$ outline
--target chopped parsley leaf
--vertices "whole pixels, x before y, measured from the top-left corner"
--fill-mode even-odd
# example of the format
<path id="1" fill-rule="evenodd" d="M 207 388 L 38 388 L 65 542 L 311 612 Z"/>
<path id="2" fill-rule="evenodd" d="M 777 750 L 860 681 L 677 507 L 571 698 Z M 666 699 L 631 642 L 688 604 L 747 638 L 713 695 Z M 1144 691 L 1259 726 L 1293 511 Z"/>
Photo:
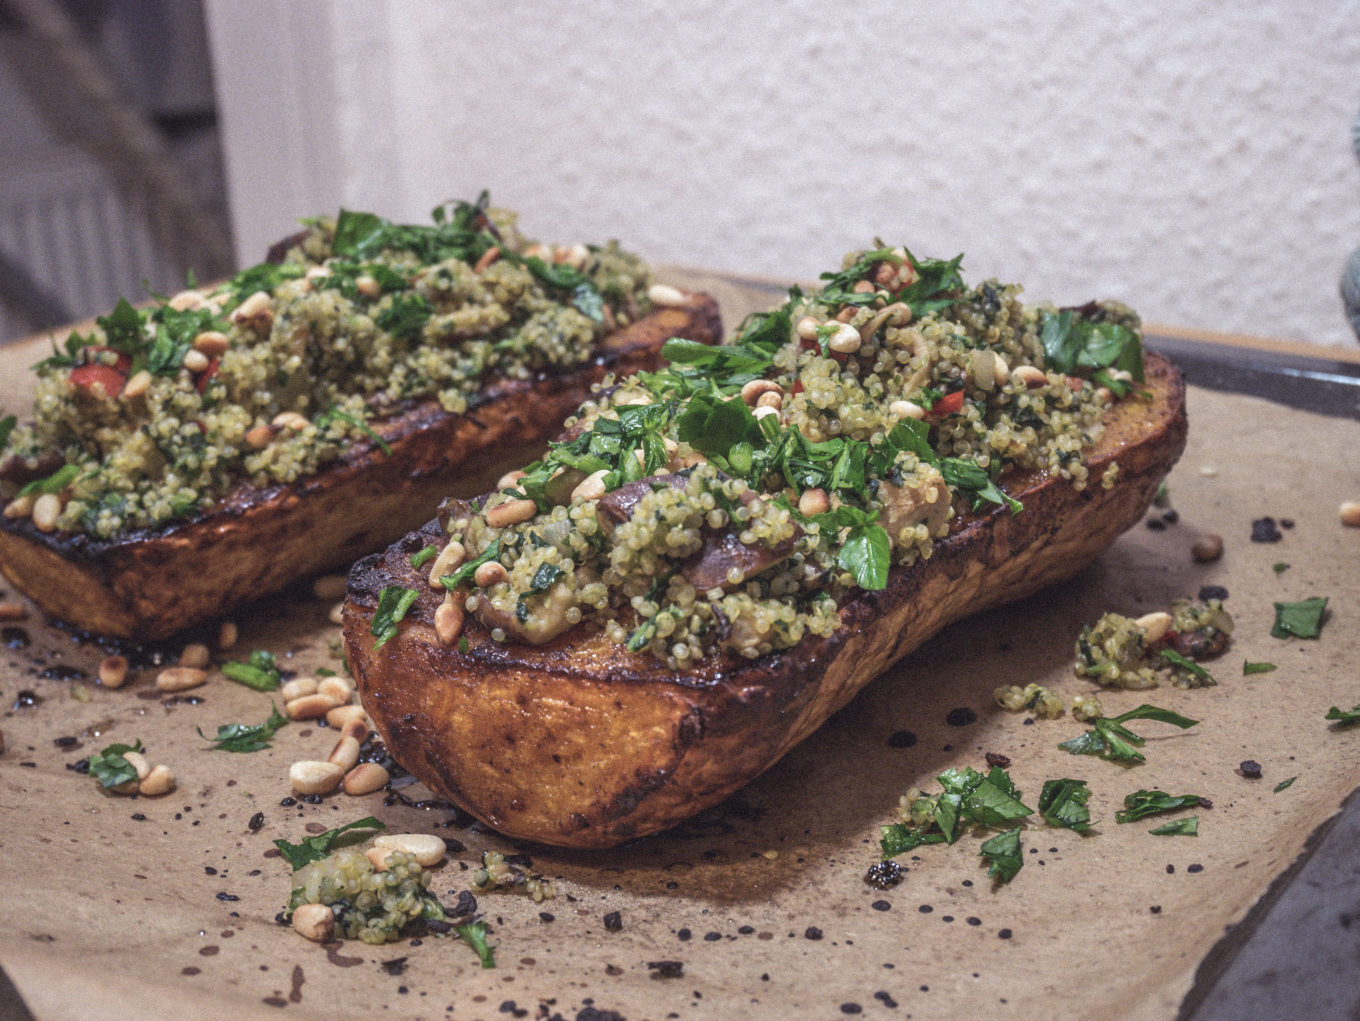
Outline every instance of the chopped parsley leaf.
<path id="1" fill-rule="evenodd" d="M 1217 681 L 1212 676 L 1204 667 L 1173 649 L 1166 648 L 1159 650 L 1159 656 L 1166 661 L 1189 671 L 1207 685 L 1216 685 Z"/>
<path id="2" fill-rule="evenodd" d="M 1291 786 L 1297 778 L 1297 775 L 1286 779 L 1277 784 L 1273 790 L 1273 793 L 1278 793 L 1285 790 Z"/>
<path id="3" fill-rule="evenodd" d="M 453 931 L 476 952 L 484 969 L 490 969 L 495 967 L 494 948 L 486 941 L 489 930 L 486 921 L 478 920 L 467 924 L 453 926 Z"/>
<path id="4" fill-rule="evenodd" d="M 1086 806 L 1090 796 L 1089 788 L 1084 780 L 1062 778 L 1045 781 L 1038 800 L 1038 810 L 1045 822 L 1052 826 L 1071 829 L 1084 835 L 1090 831 L 1090 811 Z"/>
<path id="5" fill-rule="evenodd" d="M 465 563 L 450 575 L 441 576 L 439 582 L 447 590 L 452 591 L 473 577 L 478 567 L 499 557 L 500 553 L 500 539 L 498 536 L 479 556 Z"/>
<path id="6" fill-rule="evenodd" d="M 201 738 L 214 742 L 214 750 L 238 753 L 249 753 L 269 748 L 271 739 L 278 730 L 289 722 L 288 718 L 279 712 L 277 707 L 273 707 L 270 716 L 264 723 L 256 725 L 248 725 L 237 723 L 219 725 L 216 736 L 209 739 L 200 728 L 196 728 Z"/>
<path id="7" fill-rule="evenodd" d="M 1150 830 L 1150 834 L 1163 836 L 1172 835 L 1197 836 L 1198 816 L 1191 816 L 1182 819 L 1169 822 Z"/>
<path id="8" fill-rule="evenodd" d="M 1077 737 L 1061 743 L 1058 747 L 1073 754 L 1097 755 L 1110 761 L 1131 763 L 1145 761 L 1145 756 L 1134 747 L 1144 745 L 1146 740 L 1122 725 L 1135 719 L 1149 719 L 1170 724 L 1185 730 L 1199 722 L 1161 708 L 1146 704 L 1113 718 L 1098 717 L 1092 721 L 1092 729 Z"/>
<path id="9" fill-rule="evenodd" d="M 1326 720 L 1338 722 L 1343 727 L 1352 725 L 1360 722 L 1360 703 L 1347 712 L 1335 706 L 1331 707 L 1325 717 Z"/>
<path id="10" fill-rule="evenodd" d="M 1271 632 L 1272 636 L 1278 638 L 1296 637 L 1306 639 L 1315 639 L 1319 637 L 1328 601 L 1328 597 L 1313 597 L 1298 602 L 1274 604 L 1276 616 Z"/>
<path id="11" fill-rule="evenodd" d="M 253 650 L 250 655 L 247 662 L 231 661 L 225 662 L 221 668 L 223 674 L 230 679 L 259 691 L 272 691 L 279 687 L 281 676 L 276 664 L 275 657 L 266 650 Z"/>
<path id="12" fill-rule="evenodd" d="M 400 586 L 388 586 L 381 590 L 377 607 L 370 625 L 370 633 L 376 640 L 373 646 L 374 651 L 379 649 L 398 633 L 398 626 L 418 597 L 418 591 Z"/>
<path id="13" fill-rule="evenodd" d="M 1141 789 L 1126 796 L 1124 800 L 1124 809 L 1115 813 L 1115 821 L 1122 824 L 1136 821 L 1149 816 L 1197 806 L 1203 802 L 1199 795 L 1189 794 L 1174 796 L 1160 790 L 1151 790 Z"/>
<path id="14" fill-rule="evenodd" d="M 131 745 L 120 743 L 111 744 L 89 758 L 89 774 L 97 780 L 106 789 L 115 787 L 138 778 L 137 769 L 123 756 L 128 752 L 140 752 L 144 749 L 139 739 Z"/>
<path id="15" fill-rule="evenodd" d="M 340 836 L 348 831 L 363 829 L 386 830 L 385 824 L 375 818 L 370 816 L 337 828 L 306 838 L 299 844 L 294 844 L 282 839 L 272 841 L 295 871 L 310 863 L 325 858 L 331 851 Z"/>
<path id="16" fill-rule="evenodd" d="M 1023 859 L 1020 841 L 1020 827 L 1016 826 L 991 838 L 980 845 L 979 853 L 988 863 L 988 876 L 1000 883 L 1006 883 L 1013 879 L 1023 866 Z"/>
<path id="17" fill-rule="evenodd" d="M 1275 664 L 1268 662 L 1260 662 L 1244 661 L 1243 668 L 1243 676 L 1271 672 L 1278 668 Z"/>
<path id="18" fill-rule="evenodd" d="M 433 545 L 428 545 L 416 553 L 411 555 L 409 559 L 413 569 L 418 569 L 438 555 L 438 549 Z"/>

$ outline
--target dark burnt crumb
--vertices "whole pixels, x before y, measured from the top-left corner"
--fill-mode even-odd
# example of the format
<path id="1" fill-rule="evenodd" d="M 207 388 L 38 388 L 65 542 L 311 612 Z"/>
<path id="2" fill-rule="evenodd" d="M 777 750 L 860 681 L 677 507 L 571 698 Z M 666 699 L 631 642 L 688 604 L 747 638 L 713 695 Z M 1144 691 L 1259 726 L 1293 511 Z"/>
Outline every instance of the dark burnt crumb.
<path id="1" fill-rule="evenodd" d="M 900 882 L 903 876 L 903 870 L 897 862 L 890 860 L 884 860 L 871 865 L 868 869 L 864 878 L 867 884 L 876 888 L 883 889 L 890 888 Z"/>
<path id="2" fill-rule="evenodd" d="M 1167 527 L 1166 523 L 1159 518 L 1153 518 L 1146 519 L 1146 526 L 1149 530 L 1156 531 L 1164 531 Z"/>
<path id="3" fill-rule="evenodd" d="M 710 931 L 705 934 L 703 938 L 705 942 L 716 942 L 722 940 L 722 934 L 717 931 Z"/>
<path id="4" fill-rule="evenodd" d="M 980 918 L 976 916 L 968 916 L 965 920 L 967 925 L 975 927 L 980 926 L 982 923 Z"/>
<path id="5" fill-rule="evenodd" d="M 234 902 L 240 899 L 238 895 L 231 894 L 225 891 L 220 891 L 216 894 L 216 898 L 221 901 L 228 902 Z"/>
<path id="6" fill-rule="evenodd" d="M 319 794 L 309 794 L 303 796 L 300 800 L 305 803 L 315 805 L 324 803 L 323 797 Z"/>
<path id="7" fill-rule="evenodd" d="M 1004 754 L 996 752 L 987 752 L 985 755 L 985 760 L 988 766 L 1005 769 L 1011 765 L 1011 761 L 1010 757 Z"/>
<path id="8" fill-rule="evenodd" d="M 427 931 L 436 935 L 445 935 L 452 931 L 454 927 L 453 924 L 445 920 L 437 919 L 427 919 L 424 924 Z"/>
<path id="9" fill-rule="evenodd" d="M 823 939 L 823 933 L 821 929 L 815 926 L 810 926 L 805 929 L 803 936 L 808 940 L 817 941 Z"/>
<path id="10" fill-rule="evenodd" d="M 33 769 L 37 769 L 37 763 L 33 761 L 21 761 L 17 764 L 21 767 Z"/>
<path id="11" fill-rule="evenodd" d="M 290 807 L 296 804 L 296 799 L 291 796 L 287 796 L 280 800 L 279 805 L 282 807 Z"/>
<path id="12" fill-rule="evenodd" d="M 1013 935 L 1011 928 L 1001 928 L 997 934 L 1000 939 L 1007 940 L 1011 939 Z"/>
<path id="13" fill-rule="evenodd" d="M 955 920 L 953 915 L 944 915 L 941 917 L 941 921 L 947 923 L 951 923 Z"/>
<path id="14" fill-rule="evenodd" d="M 1223 601 L 1229 599 L 1229 592 L 1226 587 L 1218 585 L 1205 585 L 1200 588 L 1198 594 L 1198 599 L 1202 602 L 1206 602 L 1211 599 L 1216 599 Z"/>
<path id="15" fill-rule="evenodd" d="M 622 917 L 620 911 L 611 911 L 603 915 L 603 925 L 607 931 L 621 931 L 623 927 Z"/>
<path id="16" fill-rule="evenodd" d="M 79 738 L 72 736 L 61 736 L 53 740 L 53 745 L 59 748 L 66 749 L 77 747 L 80 743 Z"/>
<path id="17" fill-rule="evenodd" d="M 685 927 L 678 930 L 676 934 L 678 939 L 681 941 L 689 941 L 692 937 L 692 933 L 690 929 Z"/>
<path id="18" fill-rule="evenodd" d="M 1179 513 L 1174 509 L 1167 509 L 1162 513 L 1161 518 L 1167 525 L 1175 525 L 1179 520 Z"/>
<path id="19" fill-rule="evenodd" d="M 738 928 L 737 932 L 741 935 L 749 935 L 755 933 L 755 927 L 748 925 L 743 925 Z"/>
<path id="20" fill-rule="evenodd" d="M 871 903 L 871 908 L 876 911 L 885 912 L 891 910 L 892 905 L 890 901 L 883 899 L 879 899 Z"/>
<path id="21" fill-rule="evenodd" d="M 408 957 L 399 957 L 381 963 L 380 967 L 387 975 L 397 976 L 403 974 L 406 969 L 408 961 Z"/>
<path id="22" fill-rule="evenodd" d="M 1198 863 L 1194 863 L 1187 866 L 1187 873 L 1199 873 L 1204 870 L 1204 866 Z"/>
<path id="23" fill-rule="evenodd" d="M 538 914 L 539 920 L 543 923 L 550 923 L 555 921 L 556 917 L 553 913 L 546 911 L 540 911 Z"/>
<path id="24" fill-rule="evenodd" d="M 1030 726 L 1034 725 L 1035 721 L 1033 717 L 1027 717 L 1022 721 L 1022 725 Z"/>
<path id="25" fill-rule="evenodd" d="M 252 832 L 256 832 L 264 826 L 265 820 L 264 812 L 260 811 L 251 816 L 248 822 L 248 829 Z"/>
<path id="26" fill-rule="evenodd" d="M 204 866 L 205 875 L 214 876 L 218 874 L 217 868 L 210 866 Z"/>
<path id="27" fill-rule="evenodd" d="M 1151 914 L 1160 914 L 1162 910 L 1161 905 L 1151 905 L 1149 908 Z"/>
<path id="28" fill-rule="evenodd" d="M 651 972 L 653 978 L 665 979 L 683 977 L 683 961 L 674 960 L 646 961 L 646 965 Z"/>
<path id="29" fill-rule="evenodd" d="M 65 768 L 82 775 L 87 775 L 89 771 L 89 762 L 88 758 L 82 758 L 72 763 L 66 764 Z"/>
<path id="30" fill-rule="evenodd" d="M 917 742 L 918 738 L 912 731 L 906 730 L 898 730 L 889 736 L 888 741 L 889 748 L 900 749 L 913 747 Z"/>
<path id="31" fill-rule="evenodd" d="M 929 992 L 929 986 L 924 984 L 918 987 L 920 992 Z"/>
<path id="32" fill-rule="evenodd" d="M 1239 772 L 1244 778 L 1253 779 L 1259 779 L 1262 775 L 1262 767 L 1260 763 L 1254 760 L 1243 760 L 1239 766 Z"/>
<path id="33" fill-rule="evenodd" d="M 950 710 L 946 717 L 946 723 L 951 726 L 958 727 L 966 726 L 974 723 L 977 719 L 977 715 L 975 711 L 968 707 L 960 707 Z"/>
<path id="34" fill-rule="evenodd" d="M 932 905 L 926 904 L 921 904 L 918 908 L 918 912 L 924 914 L 932 913 L 934 909 Z"/>
<path id="35" fill-rule="evenodd" d="M 965 887 L 970 887 L 974 885 L 972 879 L 965 879 L 960 883 Z"/>
<path id="36" fill-rule="evenodd" d="M 1294 529 L 1295 525 L 1295 521 L 1292 518 L 1282 517 L 1279 521 L 1280 527 L 1286 530 Z"/>
<path id="37" fill-rule="evenodd" d="M 862 1013 L 863 1008 L 858 1003 L 850 1002 L 840 1004 L 840 1013 L 848 1015 L 857 1015 Z"/>
<path id="38" fill-rule="evenodd" d="M 576 1016 L 575 1021 L 627 1021 L 623 1015 L 613 1010 L 596 1008 L 587 1004 Z M 561 1016 L 555 1014 L 554 1018 Z"/>
<path id="39" fill-rule="evenodd" d="M 874 999 L 878 1000 L 886 1007 L 890 1009 L 898 1007 L 898 1002 L 886 991 L 879 990 L 873 994 Z"/>
<path id="40" fill-rule="evenodd" d="M 470 890 L 465 889 L 459 892 L 454 904 L 446 909 L 446 914 L 451 918 L 463 923 L 469 922 L 477 914 L 478 908 L 477 900 Z"/>
<path id="41" fill-rule="evenodd" d="M 36 693 L 30 690 L 21 690 L 17 694 L 14 702 L 12 708 L 17 709 L 28 708 L 38 704 L 43 700 Z"/>
<path id="42" fill-rule="evenodd" d="M 145 814 L 139 812 L 137 813 L 133 813 L 130 818 L 135 821 L 146 821 L 147 818 Z"/>
<path id="43" fill-rule="evenodd" d="M 1263 543 L 1272 543 L 1281 541 L 1283 537 L 1273 517 L 1268 516 L 1252 521 L 1250 538 L 1252 542 Z"/>
<path id="44" fill-rule="evenodd" d="M 1174 874 L 1175 870 L 1174 864 L 1168 863 L 1165 868 L 1166 874 Z"/>

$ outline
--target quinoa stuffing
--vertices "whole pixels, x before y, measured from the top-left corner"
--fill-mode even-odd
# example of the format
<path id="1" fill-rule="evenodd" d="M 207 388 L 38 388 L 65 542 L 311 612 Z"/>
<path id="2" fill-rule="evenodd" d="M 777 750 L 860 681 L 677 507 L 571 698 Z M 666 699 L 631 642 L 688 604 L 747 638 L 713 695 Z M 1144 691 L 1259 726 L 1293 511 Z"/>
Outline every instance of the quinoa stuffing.
<path id="1" fill-rule="evenodd" d="M 289 918 L 302 905 L 319 904 L 328 906 L 334 914 L 335 936 L 375 945 L 393 941 L 422 930 L 426 921 L 443 921 L 445 913 L 436 896 L 428 891 L 430 876 L 409 854 L 394 851 L 387 858 L 385 870 L 377 871 L 364 851 L 350 846 L 300 868 L 292 875 L 292 889 L 286 914 Z"/>
<path id="2" fill-rule="evenodd" d="M 193 287 L 140 309 L 124 301 L 86 333 L 73 333 L 38 365 L 34 420 L 0 435 L 0 485 L 10 517 L 29 516 L 39 528 L 108 538 L 130 530 L 156 526 L 203 511 L 243 482 L 263 489 L 314 474 L 358 441 L 381 441 L 371 426 L 419 401 L 433 400 L 453 414 L 475 407 L 487 380 L 571 369 L 589 360 L 600 337 L 646 313 L 650 280 L 646 265 L 614 244 L 552 247 L 530 242 L 517 230 L 515 214 L 489 207 L 485 193 L 475 203 L 459 202 L 436 208 L 431 226 L 403 226 L 370 214 L 347 211 L 310 221 L 278 261 L 254 266 L 215 286 Z"/>
<path id="3" fill-rule="evenodd" d="M 1201 603 L 1185 600 L 1174 601 L 1170 612 L 1158 611 L 1135 620 L 1113 612 L 1102 615 L 1094 625 L 1084 625 L 1076 642 L 1074 669 L 1076 676 L 1091 679 L 1104 686 L 1134 690 L 1156 687 L 1164 678 L 1180 689 L 1213 686 L 1218 682 L 1196 661 L 1214 658 L 1226 650 L 1235 624 L 1219 599 L 1210 599 Z"/>
<path id="4" fill-rule="evenodd" d="M 917 259 L 902 247 L 852 252 L 811 294 L 795 288 L 781 307 L 749 318 L 727 344 L 715 348 L 675 338 L 662 349 L 670 366 L 599 385 L 543 460 L 504 478 L 500 491 L 480 500 L 445 500 L 439 517 L 448 539 L 429 569 L 430 583 L 448 591 L 434 624 L 441 643 L 457 643 L 470 614 L 497 640 L 539 644 L 580 625 L 681 670 L 713 654 L 754 657 L 835 632 L 843 603 L 861 589 L 883 589 L 891 567 L 927 558 L 957 516 L 977 512 L 1021 513 L 1023 508 L 1005 490 L 1009 472 L 1044 472 L 1077 487 L 1114 484 L 1115 472 L 1091 479 L 1083 456 L 1103 435 L 1102 416 L 1113 401 L 1136 394 L 1143 364 L 1137 318 L 1113 302 L 1066 309 L 1022 304 L 1019 287 L 988 282 L 969 288 L 960 275 L 960 260 Z"/>

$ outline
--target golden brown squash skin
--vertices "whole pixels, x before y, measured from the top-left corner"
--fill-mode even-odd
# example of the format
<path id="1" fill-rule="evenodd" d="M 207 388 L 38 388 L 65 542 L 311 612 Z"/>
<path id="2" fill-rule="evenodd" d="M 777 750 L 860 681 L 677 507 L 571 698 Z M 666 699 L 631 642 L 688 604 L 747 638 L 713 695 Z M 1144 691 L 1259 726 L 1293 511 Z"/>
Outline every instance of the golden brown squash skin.
<path id="1" fill-rule="evenodd" d="M 465 414 L 449 414 L 432 400 L 371 424 L 392 449 L 389 455 L 369 441 L 355 442 L 342 458 L 311 477 L 262 490 L 244 484 L 212 508 L 191 519 L 105 541 L 83 535 L 42 533 L 27 519 L 0 519 L 0 570 L 50 616 L 92 633 L 153 641 L 215 618 L 318 572 L 340 568 L 421 525 L 439 499 L 457 491 L 469 496 L 490 489 L 502 472 L 523 462 L 526 448 L 546 442 L 608 372 L 624 374 L 657 365 L 661 345 L 674 335 L 714 344 L 722 337 L 717 303 L 705 294 L 688 294 L 683 305 L 663 307 L 603 340 L 594 361 L 571 373 L 495 382 L 482 391 L 483 402 Z"/>
<path id="2" fill-rule="evenodd" d="M 365 705 L 393 756 L 427 785 L 507 835 L 563 846 L 604 847 L 664 829 L 720 801 L 773 765 L 883 670 L 954 620 L 1026 595 L 1076 573 L 1146 512 L 1158 486 L 1185 448 L 1186 424 L 1183 381 L 1168 360 L 1147 356 L 1148 399 L 1126 398 L 1106 413 L 1106 434 L 1089 459 L 1091 482 L 1081 493 L 1067 480 L 1039 474 L 1006 478 L 1005 488 L 1025 504 L 1018 516 L 1001 509 L 959 518 L 928 560 L 892 570 L 885 591 L 863 593 L 842 608 L 842 626 L 833 635 L 754 660 L 717 659 L 687 673 L 674 673 L 650 655 L 636 654 L 579 627 L 540 647 L 498 644 L 469 616 L 466 652 L 438 645 L 432 615 L 442 598 L 409 563 L 409 554 L 443 538 L 437 523 L 358 563 L 351 574 L 344 624 L 348 659 Z M 375 652 L 369 626 L 380 590 L 389 584 L 416 588 L 421 594 L 395 637 Z M 1119 461 L 1118 482 L 1107 491 L 1098 480 L 1111 460 Z"/>

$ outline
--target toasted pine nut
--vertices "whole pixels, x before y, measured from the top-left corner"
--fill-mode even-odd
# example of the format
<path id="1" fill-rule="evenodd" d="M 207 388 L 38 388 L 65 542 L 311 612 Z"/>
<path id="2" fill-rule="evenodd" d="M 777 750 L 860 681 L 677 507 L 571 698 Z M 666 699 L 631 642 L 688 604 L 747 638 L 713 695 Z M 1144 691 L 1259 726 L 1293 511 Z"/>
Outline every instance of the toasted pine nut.
<path id="1" fill-rule="evenodd" d="M 344 678 L 337 676 L 329 676 L 320 679 L 317 684 L 318 693 L 334 699 L 337 706 L 349 703 L 354 689 Z"/>
<path id="2" fill-rule="evenodd" d="M 364 718 L 361 716 L 348 719 L 340 726 L 342 736 L 352 737 L 361 743 L 369 737 L 369 729 Z M 351 706 L 347 707 L 337 707 L 342 709 L 351 708 L 363 708 L 358 706 Z"/>
<path id="3" fill-rule="evenodd" d="M 457 540 L 452 540 L 444 548 L 435 559 L 430 570 L 429 581 L 432 588 L 438 589 L 442 587 L 439 579 L 453 573 L 466 559 L 466 550 L 462 543 Z"/>
<path id="4" fill-rule="evenodd" d="M 474 273 L 480 274 L 491 265 L 499 259 L 501 252 L 499 247 L 493 245 L 484 252 L 478 259 L 473 268 Z"/>
<path id="5" fill-rule="evenodd" d="M 479 587 L 485 588 L 508 580 L 508 571 L 501 562 L 492 560 L 478 566 L 474 574 L 474 583 Z"/>
<path id="6" fill-rule="evenodd" d="M 310 424 L 307 418 L 298 412 L 294 411 L 284 411 L 276 415 L 270 424 L 277 429 L 287 429 L 294 432 L 302 432 Z"/>
<path id="7" fill-rule="evenodd" d="M 377 762 L 366 762 L 358 764 L 348 771 L 343 781 L 343 789 L 348 795 L 359 796 L 376 792 L 386 786 L 390 778 L 388 770 Z"/>
<path id="8" fill-rule="evenodd" d="M 346 574 L 331 574 L 320 576 L 314 579 L 312 585 L 312 593 L 316 599 L 324 601 L 332 601 L 343 598 L 346 593 L 348 578 Z"/>
<path id="9" fill-rule="evenodd" d="M 516 483 L 527 476 L 523 470 L 513 470 L 501 476 L 496 485 L 497 490 L 509 489 L 515 487 Z"/>
<path id="10" fill-rule="evenodd" d="M 151 772 L 151 765 L 141 753 L 134 751 L 123 752 L 124 759 L 133 767 L 137 774 L 136 778 L 126 781 L 111 788 L 115 793 L 130 795 L 138 792 L 139 785 Z"/>
<path id="11" fill-rule="evenodd" d="M 858 330 L 846 324 L 842 324 L 830 338 L 827 343 L 829 350 L 837 353 L 848 354 L 858 351 L 862 345 L 863 341 Z"/>
<path id="12" fill-rule="evenodd" d="M 314 760 L 302 760 L 293 763 L 289 769 L 290 786 L 294 793 L 303 795 L 331 793 L 339 786 L 345 771 L 333 763 Z"/>
<path id="13" fill-rule="evenodd" d="M 236 323 L 255 323 L 261 320 L 267 315 L 272 318 L 272 298 L 267 292 L 261 290 L 254 293 L 241 302 L 231 314 L 230 319 Z"/>
<path id="14" fill-rule="evenodd" d="M 440 645 L 446 648 L 452 647 L 462 632 L 464 624 L 465 613 L 462 599 L 455 597 L 454 592 L 449 592 L 434 613 L 434 630 Z"/>
<path id="15" fill-rule="evenodd" d="M 924 408 L 913 402 L 905 400 L 898 400 L 890 403 L 888 409 L 890 414 L 899 419 L 908 418 L 915 420 L 921 420 L 925 418 L 926 413 Z"/>
<path id="16" fill-rule="evenodd" d="M 253 427 L 246 432 L 244 438 L 247 445 L 253 449 L 258 450 L 265 448 L 273 441 L 275 431 L 270 425 L 262 424 Z"/>
<path id="17" fill-rule="evenodd" d="M 818 322 L 813 316 L 806 315 L 801 317 L 796 325 L 796 332 L 800 340 L 809 341 L 817 340 Z"/>
<path id="18" fill-rule="evenodd" d="M 330 277 L 333 273 L 328 265 L 316 265 L 309 268 L 304 275 L 304 278 L 313 282 Z"/>
<path id="19" fill-rule="evenodd" d="M 446 844 L 442 839 L 431 834 L 417 833 L 402 833 L 400 834 L 382 834 L 374 839 L 373 846 L 390 852 L 399 851 L 412 855 L 421 866 L 428 867 L 437 864 L 446 854 Z"/>
<path id="20" fill-rule="evenodd" d="M 569 265 L 579 270 L 584 266 L 590 255 L 589 250 L 585 244 L 577 243 L 556 254 L 560 254 L 559 261 Z"/>
<path id="21" fill-rule="evenodd" d="M 211 654 L 206 644 L 200 643 L 190 643 L 182 649 L 177 665 L 199 669 L 206 669 L 211 661 Z"/>
<path id="22" fill-rule="evenodd" d="M 27 619 L 28 614 L 28 609 L 24 604 L 12 601 L 0 602 L 0 621 L 15 621 Z"/>
<path id="23" fill-rule="evenodd" d="M 128 661 L 124 656 L 115 654 L 106 657 L 102 660 L 98 669 L 98 676 L 101 683 L 106 687 L 112 689 L 120 688 L 126 683 L 129 667 Z"/>
<path id="24" fill-rule="evenodd" d="M 1339 519 L 1342 524 L 1353 527 L 1360 527 L 1360 500 L 1350 500 L 1342 503 L 1339 508 Z"/>
<path id="25" fill-rule="evenodd" d="M 155 681 L 157 689 L 164 692 L 176 692 L 193 688 L 202 685 L 208 679 L 206 670 L 184 666 L 174 666 L 160 671 L 157 675 Z"/>
<path id="26" fill-rule="evenodd" d="M 170 308 L 176 311 L 189 311 L 201 308 L 206 300 L 203 293 L 196 289 L 187 289 L 174 294 L 167 303 Z"/>
<path id="27" fill-rule="evenodd" d="M 380 296 L 382 292 L 380 284 L 375 278 L 370 275 L 365 274 L 358 276 L 355 280 L 355 288 L 358 293 L 369 298 L 376 298 Z"/>
<path id="28" fill-rule="evenodd" d="M 303 677 L 299 676 L 291 679 L 283 683 L 279 689 L 279 696 L 286 703 L 295 699 L 316 693 L 318 689 L 318 680 L 312 677 Z"/>
<path id="29" fill-rule="evenodd" d="M 593 501 L 602 498 L 607 492 L 605 478 L 608 473 L 608 469 L 601 469 L 589 475 L 572 490 L 571 501 Z"/>
<path id="30" fill-rule="evenodd" d="M 648 291 L 648 299 L 655 305 L 663 307 L 675 307 L 685 304 L 685 295 L 678 289 L 672 286 L 658 283 L 651 286 Z"/>
<path id="31" fill-rule="evenodd" d="M 741 397 L 748 405 L 754 407 L 762 396 L 768 393 L 776 393 L 782 396 L 783 392 L 782 388 L 776 381 L 768 379 L 752 379 L 741 387 Z"/>
<path id="32" fill-rule="evenodd" d="M 331 906 L 318 903 L 304 903 L 293 911 L 292 922 L 293 929 L 308 940 L 319 943 L 329 942 L 334 937 L 335 927 L 335 917 Z"/>
<path id="33" fill-rule="evenodd" d="M 318 692 L 298 697 L 286 702 L 284 712 L 291 720 L 317 719 L 323 716 L 331 709 L 336 707 L 337 703 L 333 698 Z"/>
<path id="34" fill-rule="evenodd" d="M 1160 640 L 1169 629 L 1172 621 L 1171 615 L 1164 611 L 1156 611 L 1144 615 L 1136 619 L 1134 623 L 1145 631 L 1144 639 L 1146 644 L 1153 644 Z"/>
<path id="35" fill-rule="evenodd" d="M 362 721 L 364 714 L 363 706 L 354 704 L 345 704 L 334 707 L 326 713 L 326 720 L 329 726 L 338 729 L 343 729 L 353 720 Z M 364 726 L 364 736 L 358 736 L 357 740 L 362 741 L 368 729 Z"/>
<path id="36" fill-rule="evenodd" d="M 234 647 L 239 638 L 239 626 L 233 621 L 221 621 L 219 629 L 217 643 L 219 650 L 228 650 Z"/>
<path id="37" fill-rule="evenodd" d="M 1205 563 L 1215 562 L 1222 557 L 1224 546 L 1222 537 L 1216 533 L 1206 533 L 1194 541 L 1191 552 L 1193 558 L 1196 562 Z"/>
<path id="38" fill-rule="evenodd" d="M 57 494 L 47 493 L 38 496 L 33 504 L 32 515 L 33 524 L 41 531 L 48 532 L 55 530 L 62 507 L 60 498 Z"/>
<path id="39" fill-rule="evenodd" d="M 344 602 L 341 601 L 334 604 L 331 608 L 328 614 L 328 619 L 332 624 L 339 625 L 343 623 Z"/>
<path id="40" fill-rule="evenodd" d="M 14 498 L 5 506 L 4 515 L 7 519 L 22 519 L 31 517 L 36 498 L 32 493 Z"/>
<path id="41" fill-rule="evenodd" d="M 490 508 L 486 511 L 485 516 L 487 525 L 494 528 L 501 528 L 527 521 L 534 517 L 537 512 L 537 505 L 532 499 L 513 499 Z"/>
<path id="42" fill-rule="evenodd" d="M 148 392 L 153 377 L 147 370 L 143 369 L 132 374 L 123 388 L 122 396 L 127 399 L 137 399 L 143 396 Z"/>
<path id="43" fill-rule="evenodd" d="M 1022 365 L 1010 370 L 1010 376 L 1028 389 L 1035 389 L 1047 384 L 1047 374 L 1036 366 L 1028 365 Z"/>
<path id="44" fill-rule="evenodd" d="M 830 508 L 830 503 L 828 495 L 824 489 L 818 488 L 807 489 L 798 499 L 798 511 L 805 516 L 812 516 L 827 512 Z"/>
<path id="45" fill-rule="evenodd" d="M 993 356 L 995 361 L 994 378 L 997 386 L 1004 386 L 1009 379 L 1011 372 L 1008 364 L 1000 354 L 993 352 Z"/>
<path id="46" fill-rule="evenodd" d="M 198 373 L 207 369 L 211 363 L 209 357 L 200 350 L 192 347 L 185 352 L 182 361 L 182 367 L 193 373 Z"/>
<path id="47" fill-rule="evenodd" d="M 169 793 L 175 789 L 175 778 L 172 771 L 166 766 L 158 763 L 147 775 L 140 780 L 138 787 L 138 793 L 145 796 L 152 797 L 162 796 Z"/>
<path id="48" fill-rule="evenodd" d="M 340 767 L 347 772 L 353 769 L 358 762 L 361 749 L 359 741 L 351 737 L 342 735 L 333 748 L 327 761 Z"/>
<path id="49" fill-rule="evenodd" d="M 208 330 L 199 333 L 194 338 L 192 343 L 194 349 L 211 358 L 220 356 L 228 350 L 229 344 L 229 339 L 226 334 L 216 330 Z"/>

